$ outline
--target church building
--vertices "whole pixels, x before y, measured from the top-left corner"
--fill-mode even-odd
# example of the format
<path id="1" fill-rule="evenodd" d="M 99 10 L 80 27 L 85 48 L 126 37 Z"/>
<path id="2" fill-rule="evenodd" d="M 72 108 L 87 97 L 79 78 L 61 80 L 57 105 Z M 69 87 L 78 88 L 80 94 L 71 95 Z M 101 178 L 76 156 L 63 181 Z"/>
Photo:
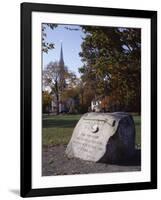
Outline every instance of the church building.
<path id="1" fill-rule="evenodd" d="M 68 87 L 64 77 L 65 67 L 63 55 L 63 47 L 61 43 L 60 56 L 59 62 L 60 72 L 61 72 L 59 76 L 59 84 L 61 87 L 59 89 L 60 93 L 59 91 L 59 113 L 66 113 L 70 112 L 71 108 L 74 108 L 75 106 L 75 100 L 72 98 L 67 99 L 64 103 L 61 98 L 61 94 L 66 87 Z M 56 112 L 56 106 L 57 106 L 55 101 L 53 100 L 55 99 L 54 96 L 55 96 L 53 93 L 53 99 L 51 103 L 51 112 L 54 113 Z"/>

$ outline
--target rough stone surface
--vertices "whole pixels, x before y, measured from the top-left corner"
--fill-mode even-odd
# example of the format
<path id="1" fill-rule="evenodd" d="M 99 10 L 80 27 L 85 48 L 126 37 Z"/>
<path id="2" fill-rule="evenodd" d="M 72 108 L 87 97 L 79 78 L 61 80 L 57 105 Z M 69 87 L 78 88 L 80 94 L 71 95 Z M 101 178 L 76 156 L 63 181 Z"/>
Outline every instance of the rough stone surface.
<path id="1" fill-rule="evenodd" d="M 88 161 L 101 162 L 117 164 L 118 163 L 122 163 L 129 159 L 129 160 L 133 158 L 135 153 L 135 127 L 134 122 L 132 116 L 126 113 L 122 112 L 116 112 L 114 113 L 87 113 L 83 115 L 77 124 L 73 132 L 73 134 L 69 143 L 66 150 L 66 154 L 69 158 L 73 158 L 73 157 L 81 159 Z"/>

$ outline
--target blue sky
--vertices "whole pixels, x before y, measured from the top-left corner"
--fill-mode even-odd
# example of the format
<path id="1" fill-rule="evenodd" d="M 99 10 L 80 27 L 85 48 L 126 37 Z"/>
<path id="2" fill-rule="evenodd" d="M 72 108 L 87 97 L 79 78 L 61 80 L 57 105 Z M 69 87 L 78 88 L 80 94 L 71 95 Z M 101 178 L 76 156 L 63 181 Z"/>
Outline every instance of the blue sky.
<path id="1" fill-rule="evenodd" d="M 81 30 L 80 27 L 75 25 L 58 25 L 58 27 L 57 27 L 52 30 L 51 28 L 47 27 L 45 31 L 45 32 L 47 35 L 47 37 L 45 39 L 46 41 L 51 42 L 55 44 L 55 49 L 51 50 L 50 49 L 48 53 L 43 53 L 43 68 L 51 61 L 59 61 L 60 55 L 61 42 L 62 42 L 63 48 L 64 61 L 69 70 L 75 72 L 75 74 L 79 77 L 80 75 L 78 71 L 78 68 L 82 66 L 84 64 L 81 62 L 81 58 L 79 57 L 79 53 L 81 50 L 82 36 L 83 38 L 84 34 Z M 72 28 L 79 28 L 80 30 L 76 31 L 71 31 L 66 29 L 65 27 Z"/>

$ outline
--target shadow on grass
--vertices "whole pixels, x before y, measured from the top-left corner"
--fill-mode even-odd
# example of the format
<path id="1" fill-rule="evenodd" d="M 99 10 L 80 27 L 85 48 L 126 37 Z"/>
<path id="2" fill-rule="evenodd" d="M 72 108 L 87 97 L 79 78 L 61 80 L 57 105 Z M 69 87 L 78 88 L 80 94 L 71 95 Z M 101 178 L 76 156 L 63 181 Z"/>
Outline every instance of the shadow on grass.
<path id="1" fill-rule="evenodd" d="M 75 127 L 76 123 L 77 125 L 78 119 L 46 119 L 48 120 L 43 120 L 43 128 L 59 128 L 57 127 L 62 128 L 71 128 Z"/>

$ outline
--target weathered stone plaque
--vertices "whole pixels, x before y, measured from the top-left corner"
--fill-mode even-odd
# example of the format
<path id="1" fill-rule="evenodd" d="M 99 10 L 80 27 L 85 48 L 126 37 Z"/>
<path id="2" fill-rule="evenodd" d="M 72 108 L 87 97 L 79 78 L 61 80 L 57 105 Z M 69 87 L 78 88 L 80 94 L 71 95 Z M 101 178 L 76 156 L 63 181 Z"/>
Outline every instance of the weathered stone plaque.
<path id="1" fill-rule="evenodd" d="M 109 113 L 97 113 L 91 112 L 93 113 L 87 113 L 83 115 L 77 124 L 74 130 L 70 141 L 67 147 L 66 152 L 67 156 L 70 158 L 74 157 L 90 161 L 99 162 L 116 163 L 128 158 L 134 154 L 135 148 L 135 128 L 134 123 L 132 118 L 129 114 L 121 112 Z"/>

